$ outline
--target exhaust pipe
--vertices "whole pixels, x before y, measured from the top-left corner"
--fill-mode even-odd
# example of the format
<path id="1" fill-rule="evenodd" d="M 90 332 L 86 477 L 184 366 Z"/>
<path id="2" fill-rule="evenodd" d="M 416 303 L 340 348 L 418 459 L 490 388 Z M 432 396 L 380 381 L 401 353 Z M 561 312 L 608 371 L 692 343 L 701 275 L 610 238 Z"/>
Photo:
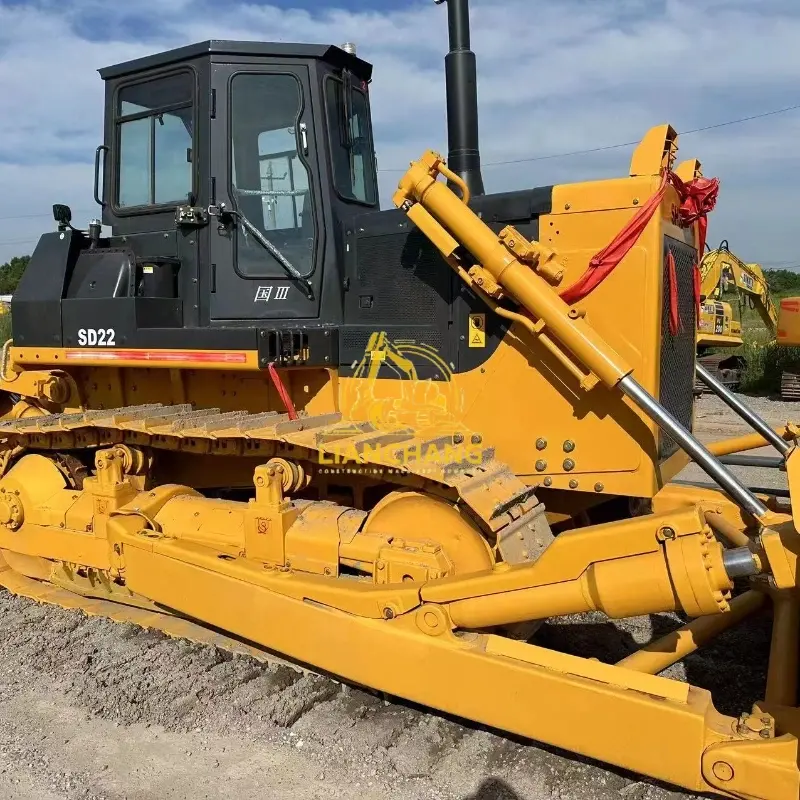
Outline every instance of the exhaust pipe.
<path id="1" fill-rule="evenodd" d="M 445 60 L 448 130 L 448 167 L 464 180 L 472 196 L 477 196 L 485 193 L 480 164 L 476 58 L 470 47 L 469 0 L 434 0 L 438 4 L 446 2 L 448 6 L 449 52 Z"/>

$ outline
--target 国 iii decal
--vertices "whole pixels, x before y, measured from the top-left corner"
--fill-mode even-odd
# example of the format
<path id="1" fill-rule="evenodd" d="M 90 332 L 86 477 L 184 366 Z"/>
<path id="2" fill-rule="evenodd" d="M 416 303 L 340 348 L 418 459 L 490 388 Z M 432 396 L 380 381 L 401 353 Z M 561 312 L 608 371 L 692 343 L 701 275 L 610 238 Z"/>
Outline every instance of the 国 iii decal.
<path id="1" fill-rule="evenodd" d="M 258 286 L 255 296 L 254 302 L 268 302 L 271 300 L 281 301 L 287 299 L 289 291 L 289 286 Z"/>

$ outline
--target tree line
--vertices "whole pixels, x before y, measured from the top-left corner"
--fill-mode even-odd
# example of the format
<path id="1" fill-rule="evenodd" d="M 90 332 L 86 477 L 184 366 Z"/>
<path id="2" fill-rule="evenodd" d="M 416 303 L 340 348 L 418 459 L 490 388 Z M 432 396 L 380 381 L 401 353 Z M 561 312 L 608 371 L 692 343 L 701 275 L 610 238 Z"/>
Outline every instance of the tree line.
<path id="1" fill-rule="evenodd" d="M 25 256 L 13 257 L 10 261 L 0 265 L 0 295 L 9 295 L 13 294 L 21 278 L 25 268 L 30 260 L 30 256 Z"/>
<path id="2" fill-rule="evenodd" d="M 771 292 L 776 293 L 796 292 L 800 295 L 800 273 L 785 269 L 766 269 L 764 274 Z"/>

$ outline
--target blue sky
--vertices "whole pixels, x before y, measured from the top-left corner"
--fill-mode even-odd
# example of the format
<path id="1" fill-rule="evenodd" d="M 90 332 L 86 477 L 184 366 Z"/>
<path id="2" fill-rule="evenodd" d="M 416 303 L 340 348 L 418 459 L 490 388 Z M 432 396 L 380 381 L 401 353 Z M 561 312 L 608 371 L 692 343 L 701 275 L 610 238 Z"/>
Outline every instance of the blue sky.
<path id="1" fill-rule="evenodd" d="M 91 194 L 93 152 L 101 138 L 103 92 L 97 69 L 123 60 L 209 38 L 358 43 L 360 54 L 375 64 L 372 98 L 380 168 L 401 167 L 428 147 L 446 148 L 442 57 L 446 51 L 446 10 L 429 0 L 77 0 L 0 0 L 0 261 L 31 250 L 40 232 L 52 228 L 49 210 L 53 202 L 70 202 L 80 224 L 96 213 Z M 650 126 L 668 121 L 681 131 L 800 103 L 800 3 L 792 0 L 563 0 L 473 0 L 473 47 L 478 55 L 482 146 L 485 162 L 557 154 L 640 139 Z M 779 266 L 800 265 L 800 249 L 795 231 L 800 185 L 800 110 L 682 138 L 680 158 L 699 157 L 706 173 L 721 179 L 720 201 L 711 219 L 710 241 L 726 238 L 743 259 Z M 597 153 L 486 168 L 484 177 L 489 191 L 615 176 L 627 173 L 631 147 Z M 381 172 L 382 197 L 386 206 L 399 173 Z"/>

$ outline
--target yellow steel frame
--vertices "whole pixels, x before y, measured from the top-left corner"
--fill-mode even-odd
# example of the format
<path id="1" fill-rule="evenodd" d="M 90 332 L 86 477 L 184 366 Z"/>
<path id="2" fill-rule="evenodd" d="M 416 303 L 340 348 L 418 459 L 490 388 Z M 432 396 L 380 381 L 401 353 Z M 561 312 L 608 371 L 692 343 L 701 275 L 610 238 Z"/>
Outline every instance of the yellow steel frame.
<path id="1" fill-rule="evenodd" d="M 765 702 L 739 719 L 718 714 L 707 691 L 652 675 L 763 605 L 765 595 L 752 591 L 727 602 L 730 583 L 720 568 L 718 543 L 712 547 L 702 514 L 706 504 L 731 506 L 720 494 L 701 504 L 674 486 L 658 514 L 562 534 L 536 563 L 517 567 L 498 565 L 482 572 L 386 585 L 345 581 L 288 568 L 284 554 L 274 544 L 291 541 L 298 512 L 285 503 L 273 468 L 256 471 L 256 499 L 249 506 L 208 500 L 185 488 L 169 487 L 138 493 L 116 450 L 98 452 L 96 474 L 80 493 L 64 486 L 64 478 L 42 455 L 25 456 L 0 484 L 0 549 L 13 569 L 87 596 L 134 606 L 133 620 L 153 625 L 153 609 L 169 609 L 328 672 L 478 722 L 561 747 L 697 791 L 779 800 L 798 797 L 796 720 L 797 602 L 794 592 L 775 590 L 775 635 Z M 700 618 L 676 633 L 649 646 L 615 666 L 560 653 L 472 628 L 587 609 L 598 608 L 615 617 L 681 607 Z M 343 551 L 338 526 L 333 527 L 335 562 Z M 219 513 L 240 515 L 242 522 L 213 523 Z M 259 520 L 265 520 L 270 547 L 264 551 Z M 652 741 L 653 730 L 668 745 L 669 757 Z M 188 531 L 183 518 L 200 518 L 196 532 Z M 424 525 L 423 519 L 405 519 L 410 530 Z M 177 517 L 170 509 L 177 504 L 190 504 Z M 328 536 L 321 521 L 320 542 Z"/>

